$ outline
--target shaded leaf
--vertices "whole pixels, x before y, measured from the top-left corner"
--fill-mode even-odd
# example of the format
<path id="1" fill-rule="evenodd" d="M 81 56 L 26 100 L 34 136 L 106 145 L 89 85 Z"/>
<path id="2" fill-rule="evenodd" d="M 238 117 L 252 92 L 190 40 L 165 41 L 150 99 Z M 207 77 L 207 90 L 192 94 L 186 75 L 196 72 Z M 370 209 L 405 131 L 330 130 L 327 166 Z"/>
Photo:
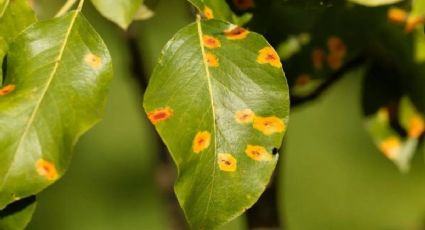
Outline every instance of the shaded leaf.
<path id="1" fill-rule="evenodd" d="M 26 28 L 33 23 L 36 22 L 36 18 L 35 14 L 31 8 L 26 0 L 16 0 L 12 1 L 6 0 L 0 1 L 0 86 L 2 86 L 3 76 L 2 70 L 3 60 L 7 52 L 9 44 L 20 33 Z"/>
<path id="2" fill-rule="evenodd" d="M 105 17 L 118 25 L 123 29 L 127 29 L 130 24 L 133 20 L 140 7 L 144 0 L 91 0 L 93 4 L 100 13 Z"/>
<path id="3" fill-rule="evenodd" d="M 35 196 L 32 196 L 12 203 L 2 210 L 0 210 L 0 229 L 5 230 L 22 230 L 27 226 L 31 219 L 36 207 L 36 201 Z"/>
<path id="4" fill-rule="evenodd" d="M 73 146 L 81 135 L 100 120 L 103 110 L 107 91 L 111 76 L 111 68 L 110 57 L 106 47 L 99 36 L 78 11 L 74 11 L 64 16 L 50 20 L 36 23 L 19 35 L 11 45 L 8 55 L 8 68 L 5 85 L 0 91 L 0 147 L 2 151 L 0 158 L 0 208 L 17 199 L 29 196 L 37 193 L 61 177 L 65 171 L 69 163 Z"/>
<path id="5" fill-rule="evenodd" d="M 211 229 L 223 224 L 239 215 L 255 203 L 265 188 L 276 165 L 277 155 L 272 155 L 273 149 L 279 148 L 287 125 L 289 109 L 288 89 L 278 56 L 262 36 L 224 22 L 215 20 L 199 21 L 180 30 L 166 46 L 152 76 L 145 95 L 144 107 L 168 148 L 177 166 L 179 175 L 175 187 L 176 194 L 191 227 L 195 229 Z"/>

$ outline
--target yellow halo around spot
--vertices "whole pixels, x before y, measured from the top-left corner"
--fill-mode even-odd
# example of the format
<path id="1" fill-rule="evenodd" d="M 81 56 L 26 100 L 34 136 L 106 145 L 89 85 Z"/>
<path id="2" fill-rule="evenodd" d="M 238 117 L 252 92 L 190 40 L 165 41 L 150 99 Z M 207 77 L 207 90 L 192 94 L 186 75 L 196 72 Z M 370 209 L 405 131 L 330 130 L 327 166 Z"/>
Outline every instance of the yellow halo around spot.
<path id="1" fill-rule="evenodd" d="M 397 158 L 401 146 L 401 142 L 399 138 L 394 136 L 392 137 L 390 137 L 381 142 L 381 143 L 379 146 L 379 148 L 384 155 L 390 159 L 394 159 Z"/>
<path id="2" fill-rule="evenodd" d="M 205 55 L 205 59 L 209 67 L 218 67 L 219 65 L 219 60 L 217 56 L 209 52 L 206 52 Z"/>
<path id="3" fill-rule="evenodd" d="M 409 123 L 408 136 L 412 138 L 417 138 L 421 136 L 424 133 L 425 129 L 425 123 L 423 119 L 420 115 L 415 115 L 410 119 Z"/>
<path id="4" fill-rule="evenodd" d="M 207 131 L 199 131 L 195 136 L 193 140 L 192 147 L 193 152 L 197 154 L 201 153 L 201 152 L 209 147 L 211 140 L 211 136 L 209 132 Z"/>
<path id="5" fill-rule="evenodd" d="M 235 114 L 235 119 L 237 123 L 242 124 L 247 124 L 252 123 L 255 116 L 255 113 L 250 109 L 243 109 L 245 110 L 237 111 Z"/>
<path id="6" fill-rule="evenodd" d="M 214 14 L 212 10 L 212 9 L 207 6 L 205 6 L 203 11 L 204 15 L 207 19 L 212 19 L 214 18 Z"/>
<path id="7" fill-rule="evenodd" d="M 227 172 L 235 172 L 237 169 L 237 161 L 235 157 L 233 157 L 233 155 L 229 153 L 219 153 L 218 155 L 218 159 L 217 159 L 220 170 Z"/>
<path id="8" fill-rule="evenodd" d="M 148 117 L 152 124 L 157 124 L 162 121 L 164 121 L 170 118 L 173 114 L 173 110 L 169 107 L 165 107 L 156 109 L 155 110 L 148 113 Z"/>
<path id="9" fill-rule="evenodd" d="M 232 40 L 239 40 L 244 39 L 248 36 L 249 32 L 249 31 L 241 27 L 235 26 L 233 26 L 228 29 L 224 31 L 224 34 L 227 39 Z"/>
<path id="10" fill-rule="evenodd" d="M 281 68 L 282 66 L 280 59 L 280 58 L 276 52 L 272 47 L 266 47 L 260 50 L 257 58 L 257 62 L 261 64 L 269 64 L 277 68 Z"/>
<path id="11" fill-rule="evenodd" d="M 271 135 L 275 133 L 280 133 L 284 132 L 286 128 L 284 122 L 279 118 L 275 116 L 264 117 L 260 117 L 256 116 L 253 123 L 253 127 L 261 132 L 265 135 Z"/>
<path id="12" fill-rule="evenodd" d="M 58 177 L 58 173 L 55 166 L 52 162 L 47 161 L 43 159 L 41 159 L 36 162 L 36 169 L 39 175 L 45 177 L 49 180 L 56 180 Z"/>
<path id="13" fill-rule="evenodd" d="M 221 42 L 216 38 L 212 36 L 208 35 L 203 35 L 203 43 L 205 47 L 212 49 L 221 47 Z"/>
<path id="14" fill-rule="evenodd" d="M 95 55 L 91 53 L 88 53 L 84 58 L 85 63 L 88 65 L 93 69 L 97 69 L 101 66 L 102 62 L 100 57 Z"/>
<path id="15" fill-rule="evenodd" d="M 248 145 L 246 148 L 245 152 L 247 156 L 254 160 L 259 161 L 268 161 L 272 160 L 272 154 L 269 153 L 263 146 L 255 145 Z"/>

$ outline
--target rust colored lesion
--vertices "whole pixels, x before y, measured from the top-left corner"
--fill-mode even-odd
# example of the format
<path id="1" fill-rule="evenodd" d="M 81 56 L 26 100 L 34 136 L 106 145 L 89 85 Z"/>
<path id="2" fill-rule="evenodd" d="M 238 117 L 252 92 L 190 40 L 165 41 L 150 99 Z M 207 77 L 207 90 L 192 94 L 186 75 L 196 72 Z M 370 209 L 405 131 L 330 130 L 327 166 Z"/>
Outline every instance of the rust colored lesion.
<path id="1" fill-rule="evenodd" d="M 203 43 L 205 47 L 212 49 L 219 48 L 221 47 L 221 43 L 219 39 L 215 37 L 208 35 L 203 35 Z"/>
<path id="2" fill-rule="evenodd" d="M 148 112 L 148 117 L 152 124 L 156 125 L 157 124 L 163 121 L 167 120 L 173 115 L 174 111 L 169 107 L 163 107 L 154 110 L 150 112 Z"/>
<path id="3" fill-rule="evenodd" d="M 254 0 L 233 0 L 233 3 L 235 7 L 239 10 L 247 10 L 251 9 L 255 7 L 255 3 Z"/>
<path id="4" fill-rule="evenodd" d="M 227 39 L 232 40 L 237 40 L 244 39 L 248 36 L 249 32 L 249 31 L 241 27 L 237 26 L 233 26 L 228 29 L 224 31 L 224 34 Z"/>
<path id="5" fill-rule="evenodd" d="M 91 53 L 89 53 L 85 55 L 84 59 L 85 63 L 91 67 L 93 69 L 97 69 L 101 67 L 102 61 L 100 57 Z"/>
<path id="6" fill-rule="evenodd" d="M 243 110 L 237 111 L 235 114 L 235 119 L 237 123 L 242 124 L 247 124 L 252 123 L 255 116 L 255 113 L 250 109 L 245 109 Z"/>
<path id="7" fill-rule="evenodd" d="M 255 145 L 247 145 L 247 146 L 245 150 L 246 155 L 252 159 L 258 161 L 268 161 L 272 160 L 272 154 L 267 151 L 263 146 Z"/>
<path id="8" fill-rule="evenodd" d="M 209 67 L 218 67 L 219 65 L 219 61 L 218 57 L 214 54 L 209 52 L 206 52 L 204 57 L 206 62 Z"/>
<path id="9" fill-rule="evenodd" d="M 58 177 L 58 173 L 56 167 L 52 162 L 42 159 L 41 159 L 36 162 L 36 170 L 39 175 L 44 177 L 48 179 L 49 180 L 56 180 Z"/>
<path id="10" fill-rule="evenodd" d="M 209 19 L 213 19 L 214 18 L 214 14 L 212 9 L 210 7 L 206 6 L 205 5 L 203 12 L 203 13 L 205 17 L 205 18 Z"/>
<path id="11" fill-rule="evenodd" d="M 199 131 L 195 136 L 193 140 L 192 147 L 193 152 L 197 154 L 201 153 L 203 151 L 209 147 L 211 142 L 211 136 L 210 132 L 206 131 Z"/>
<path id="12" fill-rule="evenodd" d="M 275 116 L 270 116 L 266 117 L 256 116 L 254 119 L 253 123 L 253 127 L 264 134 L 268 136 L 277 133 L 281 133 L 285 132 L 286 128 L 286 126 L 282 119 L 279 118 Z"/>
<path id="13" fill-rule="evenodd" d="M 8 94 L 15 90 L 16 86 L 13 84 L 9 84 L 0 89 L 0 96 L 3 96 Z"/>
<path id="14" fill-rule="evenodd" d="M 220 153 L 219 152 L 217 162 L 218 160 L 219 169 L 226 172 L 235 172 L 237 169 L 237 160 L 232 154 L 228 153 Z"/>
<path id="15" fill-rule="evenodd" d="M 281 68 L 282 66 L 279 55 L 277 53 L 272 47 L 265 47 L 260 50 L 257 58 L 257 62 L 261 64 L 269 64 L 277 68 Z"/>

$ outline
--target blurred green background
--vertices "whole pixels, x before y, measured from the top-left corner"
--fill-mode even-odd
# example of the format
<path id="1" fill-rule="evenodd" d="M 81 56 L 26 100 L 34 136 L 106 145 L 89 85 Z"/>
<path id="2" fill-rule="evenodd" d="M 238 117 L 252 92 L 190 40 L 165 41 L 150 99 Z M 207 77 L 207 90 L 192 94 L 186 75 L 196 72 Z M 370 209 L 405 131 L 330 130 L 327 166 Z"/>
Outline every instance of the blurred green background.
<path id="1" fill-rule="evenodd" d="M 357 69 L 341 80 L 317 100 L 295 109 L 291 115 L 289 130 L 280 161 L 279 182 L 279 217 L 287 230 L 422 230 L 425 214 L 425 174 L 422 149 L 416 155 L 411 172 L 405 175 L 400 174 L 396 167 L 380 154 L 365 131 L 360 104 L 363 69 Z M 114 63 L 115 75 L 104 120 L 80 140 L 76 148 L 73 161 L 65 177 L 38 196 L 38 206 L 28 230 L 80 230 L 113 229 L 128 230 L 139 229 L 158 230 L 176 228 L 175 213 L 170 213 L 170 200 L 161 187 L 160 147 L 152 127 L 147 121 L 142 108 L 142 93 L 139 83 L 131 73 L 131 58 L 127 34 L 103 18 L 88 3 L 83 12 L 108 44 Z M 147 75 L 151 72 L 162 47 L 176 31 L 193 20 L 191 9 L 185 0 L 161 0 L 154 4 L 155 15 L 152 19 L 134 23 L 129 33 L 136 37 L 142 51 L 142 65 Z M 61 5 L 61 1 L 40 0 L 40 17 L 49 18 Z M 247 229 L 244 216 L 227 225 L 222 229 Z"/>

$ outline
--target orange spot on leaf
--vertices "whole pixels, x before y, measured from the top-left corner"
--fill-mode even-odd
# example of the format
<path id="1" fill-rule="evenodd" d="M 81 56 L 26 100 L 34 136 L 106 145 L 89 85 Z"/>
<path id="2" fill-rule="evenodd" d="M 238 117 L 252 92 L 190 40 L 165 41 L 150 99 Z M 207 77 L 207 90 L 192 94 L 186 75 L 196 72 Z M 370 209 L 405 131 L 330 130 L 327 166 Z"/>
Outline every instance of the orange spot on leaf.
<path id="1" fill-rule="evenodd" d="M 394 136 L 395 137 L 390 137 L 384 140 L 379 146 L 379 148 L 384 155 L 390 159 L 395 159 L 397 156 L 399 152 L 401 144 L 401 142 L 399 138 Z"/>
<path id="2" fill-rule="evenodd" d="M 0 96 L 3 96 L 8 94 L 13 91 L 16 87 L 16 86 L 12 84 L 8 84 L 10 85 L 7 85 L 0 89 Z"/>
<path id="3" fill-rule="evenodd" d="M 148 113 L 148 117 L 149 119 L 154 125 L 160 123 L 158 122 L 164 121 L 170 118 L 173 114 L 173 110 L 169 107 L 165 107 L 156 109 L 155 110 Z"/>
<path id="4" fill-rule="evenodd" d="M 280 61 L 280 58 L 276 52 L 272 47 L 265 47 L 259 51 L 259 54 L 257 58 L 257 62 L 261 64 L 269 64 L 273 66 L 273 67 L 280 68 L 282 67 L 282 65 Z"/>
<path id="5" fill-rule="evenodd" d="M 209 52 L 206 52 L 205 55 L 205 59 L 209 67 L 218 67 L 219 65 L 219 60 L 216 55 L 213 54 Z"/>
<path id="6" fill-rule="evenodd" d="M 255 116 L 254 112 L 250 109 L 243 109 L 245 110 L 237 111 L 235 114 L 235 119 L 238 123 L 243 124 L 245 124 L 252 123 Z"/>
<path id="7" fill-rule="evenodd" d="M 84 60 L 86 63 L 87 64 L 93 69 L 98 69 L 101 65 L 102 63 L 101 58 L 91 53 L 87 53 L 84 59 Z"/>
<path id="8" fill-rule="evenodd" d="M 36 169 L 39 175 L 42 176 L 46 177 L 49 180 L 55 180 L 58 178 L 58 174 L 56 168 L 54 164 L 50 162 L 43 159 L 41 159 L 36 162 Z"/>
<path id="9" fill-rule="evenodd" d="M 409 123 L 408 136 L 412 138 L 417 138 L 421 136 L 424 133 L 425 129 L 425 123 L 423 119 L 420 115 L 415 115 L 410 119 Z"/>
<path id="10" fill-rule="evenodd" d="M 258 130 L 262 132 L 265 135 L 271 135 L 275 133 L 281 133 L 285 131 L 286 127 L 283 121 L 279 118 L 275 116 L 264 117 L 260 117 L 256 116 L 254 119 L 253 123 L 253 127 Z"/>
<path id="11" fill-rule="evenodd" d="M 347 50 L 347 48 L 345 44 L 340 37 L 332 36 L 328 38 L 328 40 L 327 44 L 331 55 L 337 56 L 341 58 L 341 59 L 345 57 Z"/>
<path id="12" fill-rule="evenodd" d="M 268 161 L 272 160 L 272 154 L 267 151 L 263 146 L 253 145 L 248 145 L 245 151 L 246 155 L 252 159 L 258 161 Z"/>
<path id="13" fill-rule="evenodd" d="M 307 74 L 302 74 L 298 76 L 295 82 L 295 84 L 299 86 L 303 86 L 308 85 L 311 81 L 311 76 Z"/>
<path id="14" fill-rule="evenodd" d="M 420 25 L 425 23 L 425 17 L 423 16 L 418 16 L 410 15 L 407 20 L 405 28 L 406 33 L 407 32 L 411 32 L 417 27 Z"/>
<path id="15" fill-rule="evenodd" d="M 330 69 L 335 70 L 337 70 L 341 68 L 343 64 L 343 59 L 339 56 L 341 55 L 335 54 L 330 54 L 329 56 L 328 54 L 327 61 Z"/>
<path id="16" fill-rule="evenodd" d="M 323 68 L 323 64 L 325 60 L 325 52 L 324 50 L 320 48 L 317 48 L 313 50 L 312 57 L 313 64 L 314 68 L 319 70 Z"/>
<path id="17" fill-rule="evenodd" d="M 201 131 L 196 134 L 193 140 L 192 149 L 194 153 L 198 154 L 209 147 L 211 140 L 211 136 L 209 132 L 207 131 Z"/>
<path id="18" fill-rule="evenodd" d="M 210 8 L 206 6 L 205 6 L 203 11 L 204 15 L 207 19 L 212 19 L 214 18 L 214 14 L 211 8 Z"/>
<path id="19" fill-rule="evenodd" d="M 230 40 L 236 40 L 245 39 L 249 33 L 249 31 L 241 27 L 235 26 L 233 26 L 224 32 L 226 38 Z"/>
<path id="20" fill-rule="evenodd" d="M 233 3 L 238 10 L 247 10 L 255 7 L 255 3 L 254 0 L 233 0 Z"/>
<path id="21" fill-rule="evenodd" d="M 387 15 L 389 20 L 396 23 L 402 23 L 406 22 L 408 15 L 408 14 L 405 10 L 395 7 L 393 7 L 388 10 L 388 14 Z"/>
<path id="22" fill-rule="evenodd" d="M 212 36 L 206 35 L 204 35 L 203 38 L 203 43 L 205 47 L 212 49 L 221 47 L 221 42 L 216 38 Z"/>
<path id="23" fill-rule="evenodd" d="M 225 153 L 219 153 L 218 155 L 218 159 L 217 159 L 220 170 L 227 172 L 235 172 L 237 168 L 237 162 L 236 158 L 231 155 L 233 154 Z"/>

